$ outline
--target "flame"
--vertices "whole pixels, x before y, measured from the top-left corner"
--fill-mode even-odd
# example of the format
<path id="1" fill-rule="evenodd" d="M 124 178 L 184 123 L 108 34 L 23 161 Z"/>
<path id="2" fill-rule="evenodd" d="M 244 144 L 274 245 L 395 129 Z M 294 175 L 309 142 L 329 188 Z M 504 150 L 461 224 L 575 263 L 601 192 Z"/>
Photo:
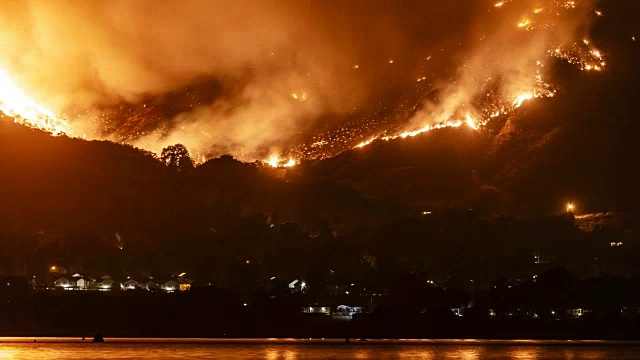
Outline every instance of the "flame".
<path id="1" fill-rule="evenodd" d="M 519 84 L 517 89 L 508 88 L 498 95 L 487 92 L 488 105 L 477 105 L 471 97 L 451 101 L 443 100 L 442 111 L 429 113 L 425 112 L 411 119 L 410 123 L 401 127 L 381 129 L 375 128 L 376 134 L 367 128 L 369 119 L 357 124 L 359 129 L 364 128 L 367 132 L 356 132 L 345 126 L 337 136 L 327 135 L 320 135 L 294 149 L 290 149 L 279 155 L 272 155 L 261 163 L 276 168 L 292 167 L 298 164 L 298 160 L 313 158 L 325 158 L 337 155 L 336 151 L 367 146 L 377 140 L 387 141 L 400 138 L 413 137 L 432 130 L 465 125 L 478 132 L 493 118 L 507 114 L 521 106 L 524 102 L 537 98 L 552 97 L 556 94 L 554 88 L 544 80 L 543 64 L 545 53 L 540 53 L 540 58 L 531 58 L 537 66 L 533 72 L 524 75 L 528 77 L 526 84 Z M 65 134 L 74 137 L 72 130 L 65 120 L 24 93 L 7 72 L 0 67 L 0 110 L 19 123 L 43 130 L 55 135 Z M 576 42 L 554 43 L 548 45 L 546 56 L 562 59 L 584 71 L 604 71 L 607 65 L 604 54 L 593 46 L 589 39 L 578 38 Z M 538 32 L 553 27 L 556 19 L 550 15 L 576 8 L 577 1 L 567 0 L 559 0 L 529 8 L 527 12 L 517 17 L 509 18 L 508 25 L 515 32 L 524 36 L 528 30 L 533 37 Z M 291 89 L 290 95 L 293 100 L 303 102 L 307 100 L 307 94 L 299 89 Z M 495 8 L 509 7 L 514 0 L 496 0 Z M 396 66 L 393 59 L 385 57 L 378 61 Z M 420 75 L 416 80 L 420 86 L 427 82 L 427 77 Z M 195 161 L 204 162 L 205 157 L 199 154 Z M 348 68 L 359 69 L 359 64 L 348 64 Z M 596 16 L 602 16 L 602 12 L 592 9 Z M 455 98 L 463 90 L 451 96 Z M 489 76 L 487 83 L 492 82 Z"/>
<path id="2" fill-rule="evenodd" d="M 274 168 L 281 168 L 292 167 L 296 165 L 297 165 L 297 161 L 292 158 L 289 158 L 289 160 L 281 160 L 279 156 L 276 154 L 270 156 L 268 160 L 264 161 L 266 164 Z"/>
<path id="3" fill-rule="evenodd" d="M 515 100 L 513 104 L 514 104 L 515 108 L 519 108 L 522 104 L 524 102 L 528 100 L 530 100 L 534 98 L 534 95 L 530 93 L 526 93 L 518 96 Z"/>
<path id="4" fill-rule="evenodd" d="M 279 159 L 280 158 L 276 155 L 273 155 L 265 162 L 272 167 L 278 167 Z"/>
<path id="5" fill-rule="evenodd" d="M 523 28 L 523 27 L 527 27 L 530 23 L 530 21 L 526 19 L 524 20 L 522 20 L 518 25 L 518 27 Z"/>
<path id="6" fill-rule="evenodd" d="M 459 127 L 464 124 L 474 130 L 480 130 L 480 128 L 486 125 L 491 119 L 503 114 L 507 114 L 511 111 L 521 106 L 525 101 L 541 97 L 552 97 L 556 94 L 554 90 L 548 90 L 545 92 L 530 93 L 530 92 L 517 95 L 510 108 L 502 108 L 492 113 L 486 118 L 478 121 L 473 119 L 469 114 L 466 115 L 465 120 L 451 120 L 440 123 L 426 125 L 422 128 L 412 131 L 403 132 L 397 135 L 383 136 L 378 136 L 362 142 L 354 146 L 355 149 L 364 147 L 372 143 L 377 139 L 387 141 L 399 138 L 413 137 L 426 132 L 439 129 L 455 127 Z"/>
<path id="7" fill-rule="evenodd" d="M 477 130 L 478 128 L 477 124 L 476 123 L 470 116 L 471 115 L 467 115 L 466 118 L 466 124 L 471 128 L 474 130 Z"/>
<path id="8" fill-rule="evenodd" d="M 307 95 L 306 92 L 303 92 L 299 94 L 297 93 L 292 93 L 291 95 L 293 99 L 301 101 L 305 101 L 307 99 Z"/>
<path id="9" fill-rule="evenodd" d="M 0 67 L 0 111 L 13 118 L 15 122 L 27 125 L 50 133 L 53 135 L 72 135 L 71 130 L 66 121 L 56 116 L 54 112 L 41 105 L 34 99 L 23 92 L 17 85 L 5 70 Z"/>

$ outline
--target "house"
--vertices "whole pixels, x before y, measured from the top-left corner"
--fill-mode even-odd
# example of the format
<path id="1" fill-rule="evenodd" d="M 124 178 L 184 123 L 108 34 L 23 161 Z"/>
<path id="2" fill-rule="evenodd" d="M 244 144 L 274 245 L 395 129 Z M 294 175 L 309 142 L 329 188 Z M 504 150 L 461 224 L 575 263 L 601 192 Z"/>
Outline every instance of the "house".
<path id="1" fill-rule="evenodd" d="M 65 277 L 61 277 L 56 280 L 53 283 L 55 287 L 60 287 L 66 289 L 72 286 L 72 281 Z"/>
<path id="2" fill-rule="evenodd" d="M 567 317 L 576 318 L 580 318 L 591 312 L 591 310 L 582 308 L 572 308 L 564 310 Z"/>
<path id="3" fill-rule="evenodd" d="M 87 289 L 89 285 L 89 281 L 87 281 L 84 277 L 80 277 L 75 279 L 75 288 L 78 290 L 87 290 Z"/>
<path id="4" fill-rule="evenodd" d="M 339 305 L 334 312 L 331 313 L 333 320 L 348 321 L 352 320 L 354 315 L 364 312 L 364 308 L 359 306 L 355 306 Z"/>
<path id="5" fill-rule="evenodd" d="M 172 279 L 166 282 L 161 285 L 161 289 L 168 292 L 173 292 L 180 289 L 180 283 L 177 281 Z"/>
<path id="6" fill-rule="evenodd" d="M 139 284 L 140 288 L 150 291 L 158 289 L 158 285 L 151 276 L 148 280 Z"/>
<path id="7" fill-rule="evenodd" d="M 75 290 L 87 290 L 92 282 L 88 279 L 87 279 L 80 274 L 76 273 L 72 275 L 72 278 L 70 282 L 70 286 L 71 284 Z"/>
<path id="8" fill-rule="evenodd" d="M 100 280 L 96 282 L 98 289 L 102 291 L 110 291 L 115 283 L 115 282 L 111 277 L 107 275 L 103 275 L 100 279 Z"/>
<path id="9" fill-rule="evenodd" d="M 303 280 L 302 282 L 297 279 L 292 281 L 288 284 L 289 289 L 292 291 L 302 291 L 304 292 L 307 286 L 305 282 Z"/>
<path id="10" fill-rule="evenodd" d="M 327 306 L 305 306 L 307 307 L 303 307 L 301 312 L 305 314 L 318 314 L 331 315 L 331 307 Z"/>
<path id="11" fill-rule="evenodd" d="M 181 291 L 185 291 L 190 290 L 193 280 L 189 279 L 186 279 L 182 277 L 181 276 L 178 280 L 179 284 L 179 290 Z"/>
<path id="12" fill-rule="evenodd" d="M 127 290 L 131 290 L 139 288 L 140 286 L 139 282 L 133 279 L 128 279 L 127 281 L 122 284 L 123 289 Z"/>

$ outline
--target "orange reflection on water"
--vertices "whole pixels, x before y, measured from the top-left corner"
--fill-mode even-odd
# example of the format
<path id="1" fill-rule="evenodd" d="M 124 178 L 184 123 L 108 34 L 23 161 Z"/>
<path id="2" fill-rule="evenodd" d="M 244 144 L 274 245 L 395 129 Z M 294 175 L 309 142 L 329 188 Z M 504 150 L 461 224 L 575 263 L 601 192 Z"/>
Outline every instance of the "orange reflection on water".
<path id="1" fill-rule="evenodd" d="M 0 359 L 4 360 L 5 359 L 14 359 L 16 358 L 16 354 L 14 350 L 10 349 L 4 349 L 0 348 Z"/>
<path id="2" fill-rule="evenodd" d="M 418 359 L 429 360 L 436 359 L 435 355 L 433 350 L 417 349 L 407 349 L 398 353 L 398 358 L 403 358 Z"/>
<path id="3" fill-rule="evenodd" d="M 359 350 L 354 354 L 354 358 L 361 359 L 369 359 L 370 357 L 370 350 Z"/>
<path id="4" fill-rule="evenodd" d="M 518 348 L 510 352 L 510 355 L 512 359 L 517 360 L 533 360 L 538 359 L 538 350 L 535 348 L 530 347 L 526 347 L 524 348 Z"/>
<path id="5" fill-rule="evenodd" d="M 297 360 L 297 352 L 288 349 L 268 348 L 265 351 L 265 360 Z"/>
<path id="6" fill-rule="evenodd" d="M 468 360 L 476 360 L 481 358 L 480 355 L 480 351 L 477 347 L 473 347 L 471 348 L 463 348 L 449 355 L 449 358 L 455 359 Z"/>

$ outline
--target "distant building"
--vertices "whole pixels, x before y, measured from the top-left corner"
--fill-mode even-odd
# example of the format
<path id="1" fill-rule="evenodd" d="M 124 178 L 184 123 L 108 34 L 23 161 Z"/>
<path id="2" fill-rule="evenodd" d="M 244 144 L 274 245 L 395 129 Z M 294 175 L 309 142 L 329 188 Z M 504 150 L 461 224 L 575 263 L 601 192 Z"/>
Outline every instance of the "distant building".
<path id="1" fill-rule="evenodd" d="M 154 280 L 153 278 L 149 278 L 148 280 L 143 282 L 139 284 L 140 288 L 150 291 L 158 289 L 158 285 Z"/>
<path id="2" fill-rule="evenodd" d="M 582 308 L 570 308 L 565 311 L 566 316 L 573 318 L 580 318 L 591 312 L 591 310 Z"/>
<path id="3" fill-rule="evenodd" d="M 185 291 L 190 290 L 193 280 L 180 277 L 178 280 L 179 286 L 179 290 L 181 291 Z"/>
<path id="4" fill-rule="evenodd" d="M 305 306 L 307 307 L 303 307 L 301 312 L 307 314 L 318 314 L 331 315 L 331 307 L 329 306 Z"/>
<path id="5" fill-rule="evenodd" d="M 55 287 L 66 288 L 64 289 L 69 288 L 72 286 L 72 281 L 65 277 L 61 277 L 56 280 L 53 283 Z"/>
<path id="6" fill-rule="evenodd" d="M 331 313 L 332 318 L 335 320 L 348 321 L 352 320 L 354 315 L 364 313 L 364 307 L 359 306 L 355 306 L 339 305 L 334 312 Z"/>
<path id="7" fill-rule="evenodd" d="M 128 279 L 127 281 L 122 284 L 123 285 L 123 289 L 127 290 L 131 290 L 139 288 L 140 286 L 139 282 L 133 279 Z"/>
<path id="8" fill-rule="evenodd" d="M 173 292 L 180 289 L 180 283 L 177 281 L 172 279 L 166 282 L 161 285 L 161 289 L 168 292 Z"/>
<path id="9" fill-rule="evenodd" d="M 111 291 L 115 282 L 111 277 L 107 275 L 103 275 L 100 279 L 100 281 L 97 281 L 96 284 L 99 290 L 104 291 Z"/>
<path id="10" fill-rule="evenodd" d="M 451 308 L 451 310 L 455 316 L 462 317 L 464 314 L 464 308 L 462 307 L 459 307 L 455 308 Z"/>
<path id="11" fill-rule="evenodd" d="M 343 321 L 348 321 L 352 320 L 354 315 L 364 313 L 364 307 L 358 306 L 354 306 L 340 305 L 334 308 L 330 306 L 323 306 L 314 305 L 310 306 L 306 306 L 301 309 L 302 314 L 324 315 L 329 316 L 332 320 Z"/>
<path id="12" fill-rule="evenodd" d="M 74 278 L 75 282 L 75 288 L 78 290 L 87 290 L 89 283 L 84 277 Z"/>
<path id="13" fill-rule="evenodd" d="M 305 291 L 305 290 L 307 286 L 305 282 L 303 280 L 302 282 L 297 279 L 292 281 L 288 284 L 289 289 L 292 291 Z"/>

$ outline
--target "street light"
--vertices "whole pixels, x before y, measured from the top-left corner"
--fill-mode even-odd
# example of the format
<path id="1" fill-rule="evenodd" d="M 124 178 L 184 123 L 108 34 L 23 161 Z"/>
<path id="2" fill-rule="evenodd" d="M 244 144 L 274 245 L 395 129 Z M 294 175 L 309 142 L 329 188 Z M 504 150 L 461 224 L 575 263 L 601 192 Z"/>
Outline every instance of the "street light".
<path id="1" fill-rule="evenodd" d="M 572 203 L 568 203 L 567 206 L 567 212 L 573 212 L 574 208 L 574 204 Z"/>

